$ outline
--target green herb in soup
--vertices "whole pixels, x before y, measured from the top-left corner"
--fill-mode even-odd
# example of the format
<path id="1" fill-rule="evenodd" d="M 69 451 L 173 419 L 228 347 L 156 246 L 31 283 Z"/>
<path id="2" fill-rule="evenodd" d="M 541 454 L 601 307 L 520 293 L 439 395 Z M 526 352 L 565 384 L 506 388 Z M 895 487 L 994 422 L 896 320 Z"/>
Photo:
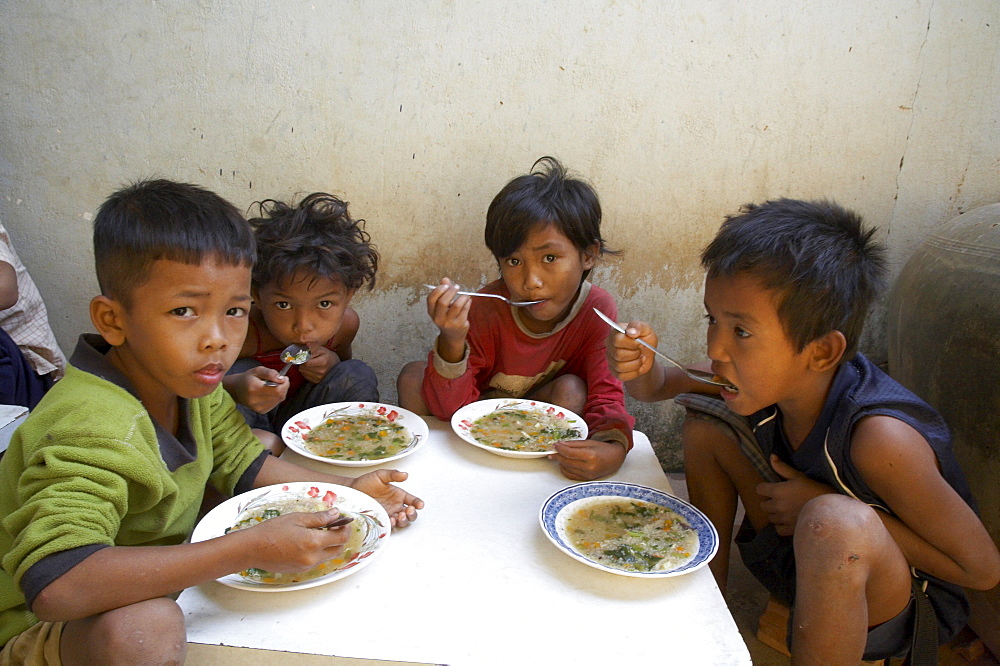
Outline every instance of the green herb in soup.
<path id="1" fill-rule="evenodd" d="M 376 460 L 391 457 L 401 452 L 410 444 L 412 437 L 404 426 L 379 414 L 333 415 L 303 437 L 303 445 L 309 451 L 317 455 L 333 459 L 349 461 Z"/>
<path id="2" fill-rule="evenodd" d="M 336 496 L 330 490 L 322 497 L 311 489 L 309 493 L 302 495 L 289 494 L 266 498 L 250 505 L 239 514 L 234 525 L 226 530 L 226 533 L 254 527 L 262 522 L 288 513 L 325 511 L 333 505 Z M 362 541 L 362 531 L 354 521 L 345 528 L 351 530 L 351 534 L 341 553 L 335 558 L 328 560 L 305 572 L 291 573 L 272 572 L 258 568 L 251 568 L 240 572 L 241 576 L 250 581 L 267 584 L 285 584 L 311 580 L 335 571 L 355 558 Z"/>
<path id="3" fill-rule="evenodd" d="M 623 498 L 597 498 L 577 509 L 566 520 L 565 533 L 573 548 L 589 559 L 612 568 L 634 572 L 645 572 L 674 569 L 694 557 L 698 551 L 698 534 L 681 516 L 671 509 L 646 501 Z"/>
<path id="4" fill-rule="evenodd" d="M 579 429 L 571 427 L 564 418 L 537 411 L 522 409 L 500 409 L 473 420 L 469 430 L 470 435 L 479 442 L 488 446 L 512 451 L 533 452 L 553 451 L 555 442 L 580 438 L 581 433 Z"/>

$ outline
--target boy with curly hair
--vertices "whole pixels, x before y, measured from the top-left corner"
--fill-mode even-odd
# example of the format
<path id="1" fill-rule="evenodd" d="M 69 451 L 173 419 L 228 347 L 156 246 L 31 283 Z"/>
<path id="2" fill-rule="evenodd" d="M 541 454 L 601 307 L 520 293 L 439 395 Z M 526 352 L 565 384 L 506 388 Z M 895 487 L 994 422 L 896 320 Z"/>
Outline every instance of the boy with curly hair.
<path id="1" fill-rule="evenodd" d="M 358 288 L 373 289 L 380 257 L 363 226 L 365 220 L 353 220 L 346 202 L 330 194 L 316 192 L 294 205 L 272 200 L 258 201 L 259 216 L 251 219 L 259 252 L 253 272 L 253 299 L 248 333 L 234 367 L 224 382 L 248 422 L 268 448 L 277 455 L 284 447 L 277 435 L 289 417 L 314 406 L 343 401 L 371 402 L 379 399 L 376 374 L 365 362 L 352 358 L 352 345 L 359 328 L 359 316 L 349 305 Z M 291 367 L 285 377 L 278 374 L 286 364 L 280 353 L 292 343 L 308 348 L 310 355 L 306 363 Z"/>

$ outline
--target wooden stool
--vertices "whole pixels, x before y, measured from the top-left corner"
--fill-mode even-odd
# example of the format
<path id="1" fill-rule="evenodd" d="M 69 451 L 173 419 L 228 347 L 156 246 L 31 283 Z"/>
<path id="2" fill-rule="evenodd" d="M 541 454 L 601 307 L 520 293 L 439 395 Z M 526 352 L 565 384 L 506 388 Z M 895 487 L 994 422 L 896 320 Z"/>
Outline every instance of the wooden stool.
<path id="1" fill-rule="evenodd" d="M 759 641 L 786 656 L 791 656 L 787 646 L 787 630 L 790 611 L 789 607 L 771 595 L 765 609 L 759 619 L 756 636 Z"/>

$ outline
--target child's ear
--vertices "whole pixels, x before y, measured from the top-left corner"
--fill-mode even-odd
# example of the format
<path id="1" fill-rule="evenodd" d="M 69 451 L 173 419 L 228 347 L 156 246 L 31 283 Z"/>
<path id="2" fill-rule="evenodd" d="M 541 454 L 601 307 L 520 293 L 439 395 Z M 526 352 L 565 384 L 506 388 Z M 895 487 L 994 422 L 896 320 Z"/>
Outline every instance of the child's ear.
<path id="1" fill-rule="evenodd" d="M 845 336 L 838 330 L 833 330 L 809 343 L 811 348 L 810 357 L 810 369 L 820 373 L 836 368 L 846 350 L 847 344 Z"/>
<path id="2" fill-rule="evenodd" d="M 100 335 L 112 346 L 119 346 L 125 342 L 122 316 L 124 309 L 120 302 L 104 295 L 100 295 L 93 298 L 90 304 L 90 314 L 92 322 Z"/>
<path id="3" fill-rule="evenodd" d="M 591 270 L 596 264 L 597 259 L 600 254 L 600 243 L 595 243 L 583 250 L 581 258 L 584 270 Z"/>

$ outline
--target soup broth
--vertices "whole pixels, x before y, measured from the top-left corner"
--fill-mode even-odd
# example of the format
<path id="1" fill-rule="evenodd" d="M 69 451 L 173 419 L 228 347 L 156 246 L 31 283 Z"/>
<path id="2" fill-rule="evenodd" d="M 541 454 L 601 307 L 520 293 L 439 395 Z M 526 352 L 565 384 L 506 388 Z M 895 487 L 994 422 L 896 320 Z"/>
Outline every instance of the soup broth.
<path id="1" fill-rule="evenodd" d="M 671 509 L 646 501 L 623 498 L 598 498 L 573 511 L 565 523 L 565 533 L 572 547 L 589 559 L 609 567 L 625 571 L 642 572 L 669 570 L 682 565 L 697 554 L 699 545 L 697 532 L 681 516 Z"/>
<path id="2" fill-rule="evenodd" d="M 325 421 L 303 437 L 303 446 L 312 453 L 328 458 L 349 461 L 374 460 L 391 457 L 400 453 L 411 443 L 412 437 L 404 426 L 378 414 L 353 414 L 328 417 Z"/>
<path id="3" fill-rule="evenodd" d="M 519 409 L 500 409 L 480 417 L 473 422 L 469 430 L 470 435 L 479 442 L 488 446 L 513 451 L 534 452 L 553 451 L 555 442 L 579 438 L 582 432 L 578 429 L 571 427 L 564 418 L 531 410 Z"/>
<path id="4" fill-rule="evenodd" d="M 294 496 L 285 496 L 266 499 L 247 507 L 237 518 L 235 524 L 225 533 L 249 528 L 269 519 L 290 513 L 325 511 L 332 506 L 333 498 L 332 493 L 327 493 L 328 497 Z M 352 531 L 343 549 L 337 557 L 326 561 L 305 572 L 290 573 L 272 572 L 258 568 L 250 568 L 239 573 L 242 577 L 251 581 L 268 584 L 285 584 L 311 580 L 335 571 L 353 559 L 361 545 L 363 536 L 359 521 L 355 520 L 344 528 Z"/>

